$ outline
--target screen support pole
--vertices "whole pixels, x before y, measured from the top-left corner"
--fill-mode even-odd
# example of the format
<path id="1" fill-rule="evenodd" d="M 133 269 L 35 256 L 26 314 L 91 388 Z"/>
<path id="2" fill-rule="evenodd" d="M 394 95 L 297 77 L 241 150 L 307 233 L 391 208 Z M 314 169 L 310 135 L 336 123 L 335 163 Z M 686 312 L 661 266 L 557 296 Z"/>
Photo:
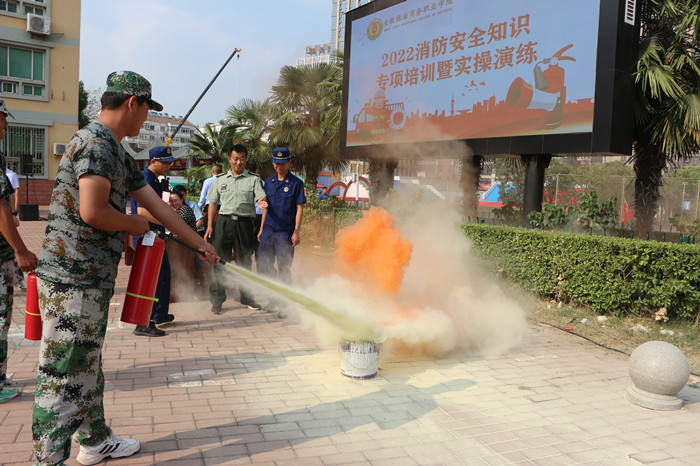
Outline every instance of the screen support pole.
<path id="1" fill-rule="evenodd" d="M 542 211 L 542 205 L 544 185 L 544 179 L 545 169 L 549 166 L 552 156 L 551 154 L 539 154 L 535 155 L 529 154 L 522 154 L 521 158 L 526 171 L 525 176 L 525 181 L 523 205 L 523 225 L 529 228 L 530 222 L 527 215 L 532 211 Z"/>

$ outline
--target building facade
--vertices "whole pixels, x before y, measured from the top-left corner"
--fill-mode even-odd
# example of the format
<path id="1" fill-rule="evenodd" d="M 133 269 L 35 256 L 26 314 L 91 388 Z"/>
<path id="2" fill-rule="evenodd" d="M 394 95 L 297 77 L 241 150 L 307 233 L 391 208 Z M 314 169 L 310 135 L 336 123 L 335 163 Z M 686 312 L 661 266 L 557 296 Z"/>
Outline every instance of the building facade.
<path id="1" fill-rule="evenodd" d="M 306 47 L 306 53 L 304 57 L 297 60 L 296 66 L 308 66 L 322 63 L 331 64 L 330 48 L 330 44 L 318 44 Z"/>
<path id="2" fill-rule="evenodd" d="M 183 116 L 177 116 L 159 112 L 149 111 L 147 119 L 142 126 L 139 135 L 135 137 L 125 137 L 122 143 L 132 155 L 135 159 L 140 160 L 148 159 L 148 150 L 152 147 L 164 144 L 182 122 Z M 188 141 L 197 131 L 197 127 L 188 121 L 185 121 L 169 145 L 177 157 L 181 157 L 187 154 Z"/>
<path id="3" fill-rule="evenodd" d="M 332 0 L 331 22 L 330 53 L 332 57 L 337 50 L 344 51 L 345 27 L 345 14 L 350 10 L 369 3 L 374 0 Z"/>
<path id="4" fill-rule="evenodd" d="M 0 145 L 0 149 L 6 156 L 8 168 L 24 176 L 26 171 L 21 168 L 31 168 L 31 179 L 21 175 L 20 199 L 22 204 L 48 204 L 62 151 L 78 127 L 79 67 L 81 0 L 0 0 L 0 96 L 4 99 L 14 118 L 8 118 L 9 126 Z"/>

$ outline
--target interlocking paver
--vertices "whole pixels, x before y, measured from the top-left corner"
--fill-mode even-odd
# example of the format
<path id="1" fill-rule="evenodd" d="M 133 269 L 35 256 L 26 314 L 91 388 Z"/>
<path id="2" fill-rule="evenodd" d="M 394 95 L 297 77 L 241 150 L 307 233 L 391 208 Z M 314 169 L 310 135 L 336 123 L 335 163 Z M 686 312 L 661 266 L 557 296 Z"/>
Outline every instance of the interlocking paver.
<path id="1" fill-rule="evenodd" d="M 688 402 L 679 411 L 659 412 L 634 406 L 624 398 L 629 381 L 626 357 L 548 328 L 532 327 L 527 342 L 505 354 L 496 356 L 458 355 L 436 359 L 406 355 L 380 359 L 380 370 L 373 380 L 352 380 L 340 375 L 338 347 L 321 341 L 295 314 L 282 321 L 272 315 L 243 308 L 233 299 L 228 300 L 221 315 L 213 315 L 206 300 L 172 304 L 176 321 L 163 327 L 170 335 L 159 339 L 133 336 L 132 326 L 118 322 L 129 270 L 121 264 L 109 317 L 108 333 L 103 353 L 106 388 L 104 400 L 108 420 L 122 436 L 138 438 L 143 444 L 141 453 L 109 464 L 138 465 L 304 464 L 311 465 L 371 464 L 376 465 L 447 464 L 492 465 L 501 464 L 549 465 L 570 464 L 612 465 L 653 464 L 665 465 L 700 464 L 700 390 L 689 386 L 679 394 Z M 0 454 L 3 464 L 26 464 L 31 461 L 31 414 L 38 344 L 23 339 L 25 295 L 18 291 L 10 334 L 9 375 L 24 386 L 24 396 L 0 406 Z M 309 283 L 314 274 L 326 273 L 327 258 L 309 249 L 299 249 L 293 269 Z M 38 252 L 45 222 L 23 222 L 19 229 L 29 247 Z"/>

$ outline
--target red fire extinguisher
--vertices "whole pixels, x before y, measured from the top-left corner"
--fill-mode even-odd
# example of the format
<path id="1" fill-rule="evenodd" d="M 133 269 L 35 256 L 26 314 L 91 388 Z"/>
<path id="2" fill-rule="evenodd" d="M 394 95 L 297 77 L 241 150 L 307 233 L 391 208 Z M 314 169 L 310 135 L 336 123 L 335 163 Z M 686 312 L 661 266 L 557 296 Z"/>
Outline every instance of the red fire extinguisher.
<path id="1" fill-rule="evenodd" d="M 148 325 L 153 305 L 157 300 L 155 295 L 161 264 L 165 249 L 165 242 L 153 232 L 148 232 L 138 240 L 131 272 L 128 284 L 121 317 L 122 322 L 140 325 Z"/>
<path id="2" fill-rule="evenodd" d="M 38 301 L 37 278 L 35 273 L 29 273 L 27 277 L 26 296 L 25 338 L 28 340 L 37 341 L 41 339 L 42 333 L 42 321 Z"/>

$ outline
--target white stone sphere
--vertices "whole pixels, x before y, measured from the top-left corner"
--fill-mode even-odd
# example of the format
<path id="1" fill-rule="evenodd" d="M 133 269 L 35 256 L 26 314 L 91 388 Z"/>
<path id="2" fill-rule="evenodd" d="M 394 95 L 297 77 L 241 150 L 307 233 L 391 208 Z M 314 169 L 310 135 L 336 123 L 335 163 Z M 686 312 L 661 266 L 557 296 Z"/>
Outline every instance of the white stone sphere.
<path id="1" fill-rule="evenodd" d="M 680 349 L 670 343 L 659 341 L 651 341 L 638 346 L 631 355 L 629 361 L 629 374 L 635 386 L 640 389 L 654 394 L 671 396 L 676 394 L 686 385 L 690 375 L 690 367 L 686 357 Z"/>

